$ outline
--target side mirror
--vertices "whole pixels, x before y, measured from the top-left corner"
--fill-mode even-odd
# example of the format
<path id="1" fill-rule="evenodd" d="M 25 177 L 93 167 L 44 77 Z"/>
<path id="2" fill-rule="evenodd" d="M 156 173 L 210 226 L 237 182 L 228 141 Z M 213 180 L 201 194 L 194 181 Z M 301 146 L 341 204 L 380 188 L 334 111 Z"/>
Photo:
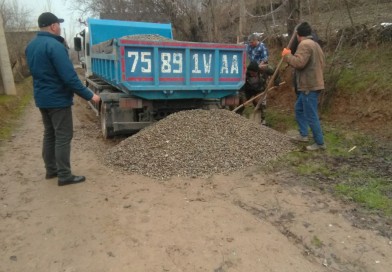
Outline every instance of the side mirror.
<path id="1" fill-rule="evenodd" d="M 82 51 L 82 39 L 79 37 L 74 37 L 74 50 L 77 51 Z"/>

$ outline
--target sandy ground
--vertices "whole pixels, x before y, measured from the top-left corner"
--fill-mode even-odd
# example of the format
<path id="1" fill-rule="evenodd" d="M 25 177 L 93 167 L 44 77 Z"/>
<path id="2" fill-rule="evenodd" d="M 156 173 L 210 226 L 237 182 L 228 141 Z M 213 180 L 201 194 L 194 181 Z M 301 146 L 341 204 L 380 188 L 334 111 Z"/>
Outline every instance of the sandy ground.
<path id="1" fill-rule="evenodd" d="M 291 180 L 284 172 L 274 176 L 265 175 L 259 168 L 255 167 L 226 176 L 214 176 L 208 179 L 190 179 L 176 178 L 165 181 L 158 181 L 143 176 L 124 174 L 108 168 L 102 163 L 100 151 L 115 143 L 105 143 L 94 130 L 96 123 L 94 113 L 78 100 L 74 108 L 75 122 L 75 134 L 72 154 L 73 172 L 88 176 L 85 183 L 58 188 L 56 179 L 46 180 L 41 154 L 42 128 L 39 111 L 31 105 L 28 109 L 12 139 L 0 147 L 0 271 L 62 271 L 66 272 L 133 271 L 209 271 L 213 272 L 290 271 L 392 271 L 392 242 L 373 231 L 355 228 L 343 215 L 346 210 L 352 208 L 345 206 L 328 195 L 301 185 L 301 180 Z"/>

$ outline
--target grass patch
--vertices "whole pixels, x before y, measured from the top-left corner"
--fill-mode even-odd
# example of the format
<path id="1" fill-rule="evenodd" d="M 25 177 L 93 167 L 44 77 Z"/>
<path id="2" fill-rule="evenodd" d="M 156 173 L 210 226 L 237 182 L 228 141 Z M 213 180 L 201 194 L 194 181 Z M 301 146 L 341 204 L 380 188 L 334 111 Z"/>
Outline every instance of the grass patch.
<path id="1" fill-rule="evenodd" d="M 311 243 L 314 247 L 318 248 L 322 248 L 324 245 L 322 241 L 316 236 L 313 236 L 312 241 L 311 239 Z"/>
<path id="2" fill-rule="evenodd" d="M 387 216 L 392 216 L 392 170 L 390 166 L 392 163 L 392 148 L 391 144 L 378 142 L 369 136 L 337 128 L 329 127 L 327 123 L 323 125 L 325 141 L 327 145 L 327 150 L 319 152 L 308 152 L 294 151 L 274 162 L 269 163 L 264 169 L 264 171 L 272 172 L 283 171 L 290 171 L 300 178 L 298 180 L 310 186 L 315 186 L 326 190 L 333 193 L 345 200 L 348 199 L 359 204 L 367 209 L 379 212 Z M 283 120 L 291 117 L 278 117 L 277 120 Z M 272 114 L 269 110 L 268 114 Z"/>
<path id="3" fill-rule="evenodd" d="M 289 116 L 275 110 L 271 110 L 267 108 L 266 117 L 266 121 L 269 127 L 270 126 L 279 131 L 286 131 L 290 129 L 292 129 L 296 127 L 296 122 L 293 116 Z"/>
<path id="4" fill-rule="evenodd" d="M 267 108 L 265 118 L 267 125 L 274 128 L 275 130 L 282 131 L 286 131 L 290 129 L 292 129 L 296 126 L 296 122 L 293 116 L 289 116 L 271 108 Z M 249 119 L 251 118 L 254 111 L 254 106 L 252 105 L 247 105 L 244 109 L 241 115 Z"/>
<path id="5" fill-rule="evenodd" d="M 389 62 L 392 57 L 392 53 L 387 46 L 378 46 L 380 47 L 370 48 L 364 50 L 360 48 L 356 49 L 350 48 L 345 48 L 341 51 L 342 56 L 349 56 L 350 62 L 344 70 L 339 79 L 338 88 L 349 93 L 360 93 L 372 89 L 390 91 L 391 89 L 390 80 L 390 76 L 392 73 L 392 68 L 389 64 Z"/>
<path id="6" fill-rule="evenodd" d="M 336 192 L 341 195 L 345 197 L 349 198 L 356 202 L 363 204 L 368 209 L 381 211 L 390 217 L 392 214 L 392 199 L 384 193 L 392 191 L 392 184 L 388 183 L 381 179 L 377 178 L 369 178 L 364 182 L 357 183 L 355 179 L 350 182 L 340 184 L 336 185 Z"/>
<path id="7" fill-rule="evenodd" d="M 249 119 L 254 110 L 253 104 L 252 106 L 245 106 L 242 114 L 243 116 Z"/>
<path id="8" fill-rule="evenodd" d="M 16 124 L 15 120 L 19 118 L 28 104 L 32 99 L 33 94 L 32 89 L 32 81 L 31 76 L 20 83 L 16 84 L 17 95 L 0 95 L 0 141 L 8 140 L 11 136 Z"/>
<path id="9" fill-rule="evenodd" d="M 326 165 L 321 164 L 317 163 L 314 163 L 310 161 L 309 161 L 304 164 L 302 164 L 298 165 L 296 169 L 299 174 L 301 175 L 305 175 L 320 174 L 328 177 L 332 176 L 332 172 L 328 169 Z"/>

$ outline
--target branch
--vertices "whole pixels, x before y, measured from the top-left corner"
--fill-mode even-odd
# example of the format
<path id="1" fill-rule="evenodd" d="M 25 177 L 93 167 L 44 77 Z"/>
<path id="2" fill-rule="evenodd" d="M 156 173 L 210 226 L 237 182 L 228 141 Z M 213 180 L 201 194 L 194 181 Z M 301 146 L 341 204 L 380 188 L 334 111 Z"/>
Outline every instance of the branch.
<path id="1" fill-rule="evenodd" d="M 348 0 L 344 0 L 347 10 L 351 23 L 352 26 L 354 26 L 354 24 L 351 14 L 348 2 L 346 1 Z"/>
<path id="2" fill-rule="evenodd" d="M 253 15 L 246 10 L 246 12 L 250 17 L 257 18 L 261 18 L 265 19 L 275 13 L 281 10 L 285 5 L 288 1 L 289 0 L 284 0 L 281 5 L 274 10 L 269 13 L 265 14 L 266 15 L 262 15 L 256 16 L 258 15 Z"/>

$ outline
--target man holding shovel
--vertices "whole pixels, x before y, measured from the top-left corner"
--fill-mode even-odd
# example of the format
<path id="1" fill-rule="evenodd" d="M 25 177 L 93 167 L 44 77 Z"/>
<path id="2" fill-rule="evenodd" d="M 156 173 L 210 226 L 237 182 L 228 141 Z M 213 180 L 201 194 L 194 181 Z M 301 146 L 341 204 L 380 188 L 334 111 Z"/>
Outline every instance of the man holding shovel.
<path id="1" fill-rule="evenodd" d="M 297 38 L 299 42 L 295 55 L 291 55 L 291 50 L 287 48 L 283 49 L 282 54 L 283 61 L 287 62 L 291 66 L 296 69 L 296 81 L 298 88 L 298 98 L 295 105 L 295 114 L 299 129 L 300 134 L 292 139 L 298 142 L 308 142 L 308 127 L 311 129 L 315 143 L 305 148 L 310 151 L 327 149 L 324 142 L 323 135 L 318 114 L 318 98 L 320 93 L 324 88 L 324 84 L 323 71 L 325 62 L 325 58 L 321 48 L 318 43 L 312 40 L 312 31 L 311 27 L 306 21 L 297 26 Z"/>

